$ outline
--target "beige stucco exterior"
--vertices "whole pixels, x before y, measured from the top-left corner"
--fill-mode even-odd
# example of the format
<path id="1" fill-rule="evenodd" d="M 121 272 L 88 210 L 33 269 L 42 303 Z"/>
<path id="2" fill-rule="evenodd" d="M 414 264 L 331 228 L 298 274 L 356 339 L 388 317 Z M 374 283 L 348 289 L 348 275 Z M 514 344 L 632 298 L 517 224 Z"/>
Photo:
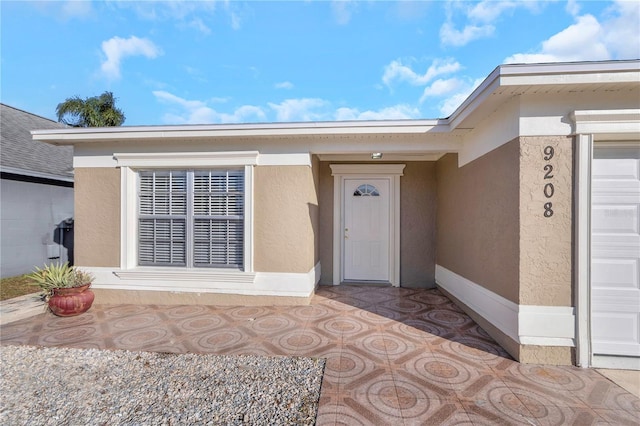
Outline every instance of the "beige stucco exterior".
<path id="1" fill-rule="evenodd" d="M 316 240 L 319 232 L 317 182 L 314 178 L 318 174 L 309 166 L 257 166 L 254 171 L 254 271 L 262 272 L 306 273 L 313 269 L 319 259 Z"/>
<path id="2" fill-rule="evenodd" d="M 436 231 L 436 209 L 437 203 L 436 162 L 406 162 L 404 173 L 400 180 L 400 282 L 402 287 L 415 287 L 428 288 L 435 287 Z"/>
<path id="3" fill-rule="evenodd" d="M 437 263 L 470 281 L 518 305 L 572 307 L 572 198 L 573 162 L 572 139 L 568 137 L 520 137 L 459 168 L 456 155 L 449 154 L 438 161 L 437 170 L 438 184 L 438 240 Z M 513 356 L 524 363 L 572 364 L 575 356 L 573 348 L 566 346 L 541 346 L 521 344 L 487 321 L 471 308 L 458 300 L 457 302 Z M 544 148 L 549 146 L 553 147 L 553 156 L 546 161 Z M 544 215 L 547 202 L 553 214 Z"/>
<path id="4" fill-rule="evenodd" d="M 458 169 L 457 154 L 447 154 L 437 162 L 437 263 L 442 266 L 491 291 L 517 304 L 519 297 L 519 206 L 519 148 L 518 141 L 512 141 Z"/>
<path id="5" fill-rule="evenodd" d="M 120 170 L 115 168 L 75 168 L 74 174 L 75 219 L 74 228 L 75 264 L 80 266 L 103 267 L 118 267 L 120 263 L 120 235 L 121 199 Z"/>
<path id="6" fill-rule="evenodd" d="M 425 161 L 402 162 L 405 166 L 400 182 L 400 286 L 405 287 L 421 287 L 426 288 L 435 286 L 435 263 L 436 243 L 435 239 L 436 213 L 436 172 L 435 162 Z M 330 285 L 333 281 L 333 231 L 334 209 L 334 178 L 331 173 L 330 164 L 347 164 L 347 163 L 321 161 L 319 167 L 320 188 L 319 192 L 320 248 L 320 259 L 322 267 L 322 274 L 320 283 Z M 385 164 L 379 162 L 371 164 Z"/>
<path id="7" fill-rule="evenodd" d="M 547 306 L 572 306 L 571 262 L 572 252 L 572 139 L 568 137 L 522 137 L 508 143 L 470 163 L 458 168 L 456 155 L 451 154 L 443 157 L 438 163 L 438 264 L 517 304 Z M 544 160 L 546 145 L 554 148 L 553 158 L 549 161 Z M 544 217 L 544 204 L 551 201 L 552 216 Z M 545 180 L 546 165 L 550 165 L 554 168 Z M 545 186 L 549 183 L 553 185 L 553 190 L 548 187 L 545 195 Z"/>
<path id="8" fill-rule="evenodd" d="M 558 306 L 572 306 L 572 224 L 573 146 L 571 137 L 520 137 L 520 215 L 520 276 L 519 303 L 523 305 Z M 553 147 L 554 153 L 550 160 L 545 160 L 544 150 L 546 146 Z M 544 203 L 550 203 L 553 214 L 549 217 L 544 216 Z M 547 187 L 547 195 L 545 195 L 545 185 L 553 185 Z M 549 198 L 552 187 L 554 192 Z"/>

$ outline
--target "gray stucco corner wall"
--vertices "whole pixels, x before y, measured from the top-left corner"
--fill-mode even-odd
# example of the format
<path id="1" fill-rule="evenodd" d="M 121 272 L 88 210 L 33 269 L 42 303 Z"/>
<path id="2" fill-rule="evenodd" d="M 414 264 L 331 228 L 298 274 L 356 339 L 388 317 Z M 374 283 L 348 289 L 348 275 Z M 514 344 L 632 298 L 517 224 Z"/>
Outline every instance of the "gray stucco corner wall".
<path id="1" fill-rule="evenodd" d="M 520 157 L 519 142 L 514 140 L 459 168 L 457 154 L 447 154 L 437 162 L 437 264 L 515 303 L 519 303 L 519 163 Z"/>
<path id="2" fill-rule="evenodd" d="M 112 168 L 76 168 L 74 172 L 75 178 L 75 221 L 74 225 L 75 243 L 75 264 L 79 266 L 104 267 L 118 267 L 120 263 L 120 245 L 121 187 L 120 169 Z"/>

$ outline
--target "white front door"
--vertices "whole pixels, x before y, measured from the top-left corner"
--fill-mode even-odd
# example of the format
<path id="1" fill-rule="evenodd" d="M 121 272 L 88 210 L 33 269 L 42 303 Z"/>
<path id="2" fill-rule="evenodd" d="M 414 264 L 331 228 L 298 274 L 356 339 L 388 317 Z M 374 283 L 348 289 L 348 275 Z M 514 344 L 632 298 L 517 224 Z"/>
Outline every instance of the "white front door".
<path id="1" fill-rule="evenodd" d="M 595 148 L 592 169 L 592 205 L 591 316 L 592 352 L 595 355 L 609 355 L 633 357 L 640 357 L 640 146 L 628 148 Z"/>
<path id="2" fill-rule="evenodd" d="M 344 230 L 343 234 L 344 244 L 344 280 L 351 281 L 390 281 L 389 257 L 390 253 L 390 179 L 344 179 Z"/>

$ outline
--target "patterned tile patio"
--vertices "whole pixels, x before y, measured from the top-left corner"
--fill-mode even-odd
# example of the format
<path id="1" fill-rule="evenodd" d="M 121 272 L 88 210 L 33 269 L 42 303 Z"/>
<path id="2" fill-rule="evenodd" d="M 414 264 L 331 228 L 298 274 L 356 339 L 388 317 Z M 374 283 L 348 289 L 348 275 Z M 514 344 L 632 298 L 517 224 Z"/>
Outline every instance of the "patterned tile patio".
<path id="1" fill-rule="evenodd" d="M 640 417 L 640 400 L 593 370 L 570 367 L 523 365 L 516 362 L 476 324 L 439 291 L 383 287 L 342 286 L 320 287 L 309 306 L 283 307 L 253 307 L 97 305 L 80 317 L 59 318 L 43 314 L 0 327 L 0 343 L 67 347 L 228 354 L 284 355 L 322 357 L 327 359 L 316 425 L 402 425 L 465 424 L 470 425 L 509 424 L 542 425 L 637 424 Z"/>

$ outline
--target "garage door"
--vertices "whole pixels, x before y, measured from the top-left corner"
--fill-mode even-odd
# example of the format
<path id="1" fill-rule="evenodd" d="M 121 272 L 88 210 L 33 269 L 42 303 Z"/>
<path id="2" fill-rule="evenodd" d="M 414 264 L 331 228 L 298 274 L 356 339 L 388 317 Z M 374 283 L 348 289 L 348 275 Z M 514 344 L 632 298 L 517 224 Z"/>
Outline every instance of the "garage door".
<path id="1" fill-rule="evenodd" d="M 603 148 L 595 146 L 592 172 L 592 213 L 591 218 L 592 228 L 591 313 L 592 351 L 594 355 L 608 355 L 640 357 L 640 143 L 637 147 Z"/>

